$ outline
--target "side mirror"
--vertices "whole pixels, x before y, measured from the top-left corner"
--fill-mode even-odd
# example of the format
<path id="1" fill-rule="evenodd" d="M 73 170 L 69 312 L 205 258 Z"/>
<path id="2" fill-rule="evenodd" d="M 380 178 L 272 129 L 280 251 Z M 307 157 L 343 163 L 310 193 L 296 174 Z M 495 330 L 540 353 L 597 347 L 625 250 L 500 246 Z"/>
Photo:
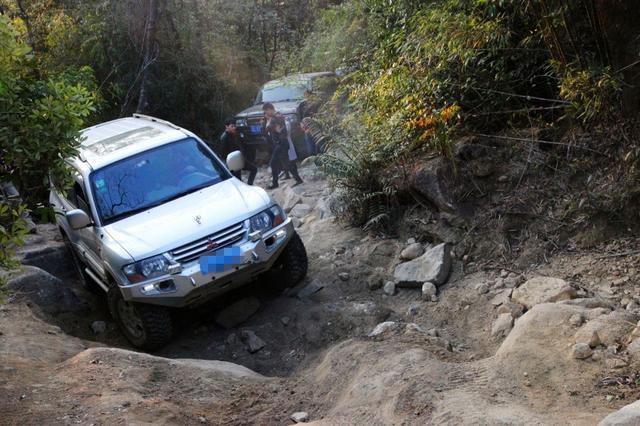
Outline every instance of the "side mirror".
<path id="1" fill-rule="evenodd" d="M 244 167 L 244 157 L 240 151 L 234 151 L 229 153 L 226 159 L 227 166 L 232 172 L 241 171 Z"/>
<path id="2" fill-rule="evenodd" d="M 92 222 L 90 218 L 87 213 L 80 209 L 75 209 L 66 213 L 66 217 L 72 229 L 76 230 L 80 229 L 85 228 L 92 225 Z"/>

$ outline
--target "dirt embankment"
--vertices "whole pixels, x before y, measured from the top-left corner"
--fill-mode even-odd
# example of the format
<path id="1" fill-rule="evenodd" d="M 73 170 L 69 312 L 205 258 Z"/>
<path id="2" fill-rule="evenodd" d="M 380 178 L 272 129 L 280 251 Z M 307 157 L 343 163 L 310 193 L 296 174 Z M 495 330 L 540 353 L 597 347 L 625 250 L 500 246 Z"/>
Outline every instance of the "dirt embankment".
<path id="1" fill-rule="evenodd" d="M 291 414 L 303 411 L 314 424 L 593 424 L 636 398 L 640 357 L 639 304 L 637 239 L 616 239 L 588 248 L 539 244 L 524 238 L 525 230 L 549 231 L 536 219 L 512 222 L 490 232 L 486 225 L 419 208 L 408 212 L 396 238 L 364 234 L 333 219 L 330 206 L 336 200 L 321 174 L 310 165 L 302 169 L 305 186 L 293 188 L 285 186 L 274 194 L 294 218 L 309 253 L 310 269 L 305 283 L 280 295 L 269 291 L 261 281 L 195 311 L 179 313 L 177 337 L 168 347 L 153 355 L 131 351 L 110 320 L 100 296 L 86 292 L 65 272 L 63 252 L 53 233 L 28 246 L 25 263 L 57 268 L 61 281 L 34 269 L 18 285 L 13 297 L 0 308 L 0 423 L 13 424 L 292 424 Z M 429 249 L 446 240 L 453 254 L 446 284 L 424 288 L 400 280 L 395 267 L 407 261 L 416 263 L 411 273 L 427 273 L 433 265 L 426 265 Z M 500 197 L 513 199 L 520 187 L 507 187 L 500 170 L 477 176 L 479 191 L 493 194 L 484 207 L 500 205 Z M 265 343 L 259 351 L 249 352 L 241 336 L 249 329 Z M 227 307 L 232 304 L 245 314 L 234 320 Z M 489 221 L 503 220 L 486 210 L 484 217 Z M 498 250 L 506 240 L 511 248 Z M 508 231 L 517 227 L 517 239 Z M 262 170 L 258 182 L 267 178 Z M 46 309 L 53 301 L 57 309 Z"/>

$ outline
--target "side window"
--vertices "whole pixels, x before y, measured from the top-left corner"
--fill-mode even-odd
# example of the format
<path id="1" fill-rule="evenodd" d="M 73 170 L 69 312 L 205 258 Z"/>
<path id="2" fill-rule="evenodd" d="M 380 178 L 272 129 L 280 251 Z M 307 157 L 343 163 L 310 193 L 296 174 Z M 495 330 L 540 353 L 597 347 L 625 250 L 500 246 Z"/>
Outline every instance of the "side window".
<path id="1" fill-rule="evenodd" d="M 78 182 L 74 182 L 73 188 L 70 192 L 70 198 L 71 203 L 75 205 L 78 208 L 86 212 L 91 217 L 91 210 L 90 210 L 84 190 Z M 72 192 L 75 196 L 75 201 L 71 196 Z"/>

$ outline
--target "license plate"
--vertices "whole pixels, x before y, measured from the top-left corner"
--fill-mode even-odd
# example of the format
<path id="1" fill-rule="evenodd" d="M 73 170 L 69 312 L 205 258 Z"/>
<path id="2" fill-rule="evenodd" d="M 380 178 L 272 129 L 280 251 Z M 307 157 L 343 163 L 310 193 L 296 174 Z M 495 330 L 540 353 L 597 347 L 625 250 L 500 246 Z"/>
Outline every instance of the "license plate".
<path id="1" fill-rule="evenodd" d="M 242 264 L 241 252 L 239 247 L 228 247 L 216 251 L 206 255 L 201 256 L 199 261 L 201 273 L 205 274 L 225 272 L 230 270 L 241 264 Z"/>
<path id="2" fill-rule="evenodd" d="M 259 124 L 253 124 L 249 126 L 250 132 L 254 134 L 258 134 L 262 133 L 262 126 Z"/>

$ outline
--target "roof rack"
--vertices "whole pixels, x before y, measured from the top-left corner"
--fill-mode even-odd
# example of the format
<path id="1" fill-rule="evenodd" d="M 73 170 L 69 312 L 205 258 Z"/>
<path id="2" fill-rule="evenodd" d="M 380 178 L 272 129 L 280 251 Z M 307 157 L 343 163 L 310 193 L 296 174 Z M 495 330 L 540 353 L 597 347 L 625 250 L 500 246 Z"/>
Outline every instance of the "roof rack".
<path id="1" fill-rule="evenodd" d="M 135 118 L 147 120 L 154 122 L 160 123 L 166 125 L 170 127 L 178 130 L 182 130 L 180 127 L 168 121 L 160 119 L 150 116 L 142 114 L 136 113 L 134 113 L 133 116 Z"/>

